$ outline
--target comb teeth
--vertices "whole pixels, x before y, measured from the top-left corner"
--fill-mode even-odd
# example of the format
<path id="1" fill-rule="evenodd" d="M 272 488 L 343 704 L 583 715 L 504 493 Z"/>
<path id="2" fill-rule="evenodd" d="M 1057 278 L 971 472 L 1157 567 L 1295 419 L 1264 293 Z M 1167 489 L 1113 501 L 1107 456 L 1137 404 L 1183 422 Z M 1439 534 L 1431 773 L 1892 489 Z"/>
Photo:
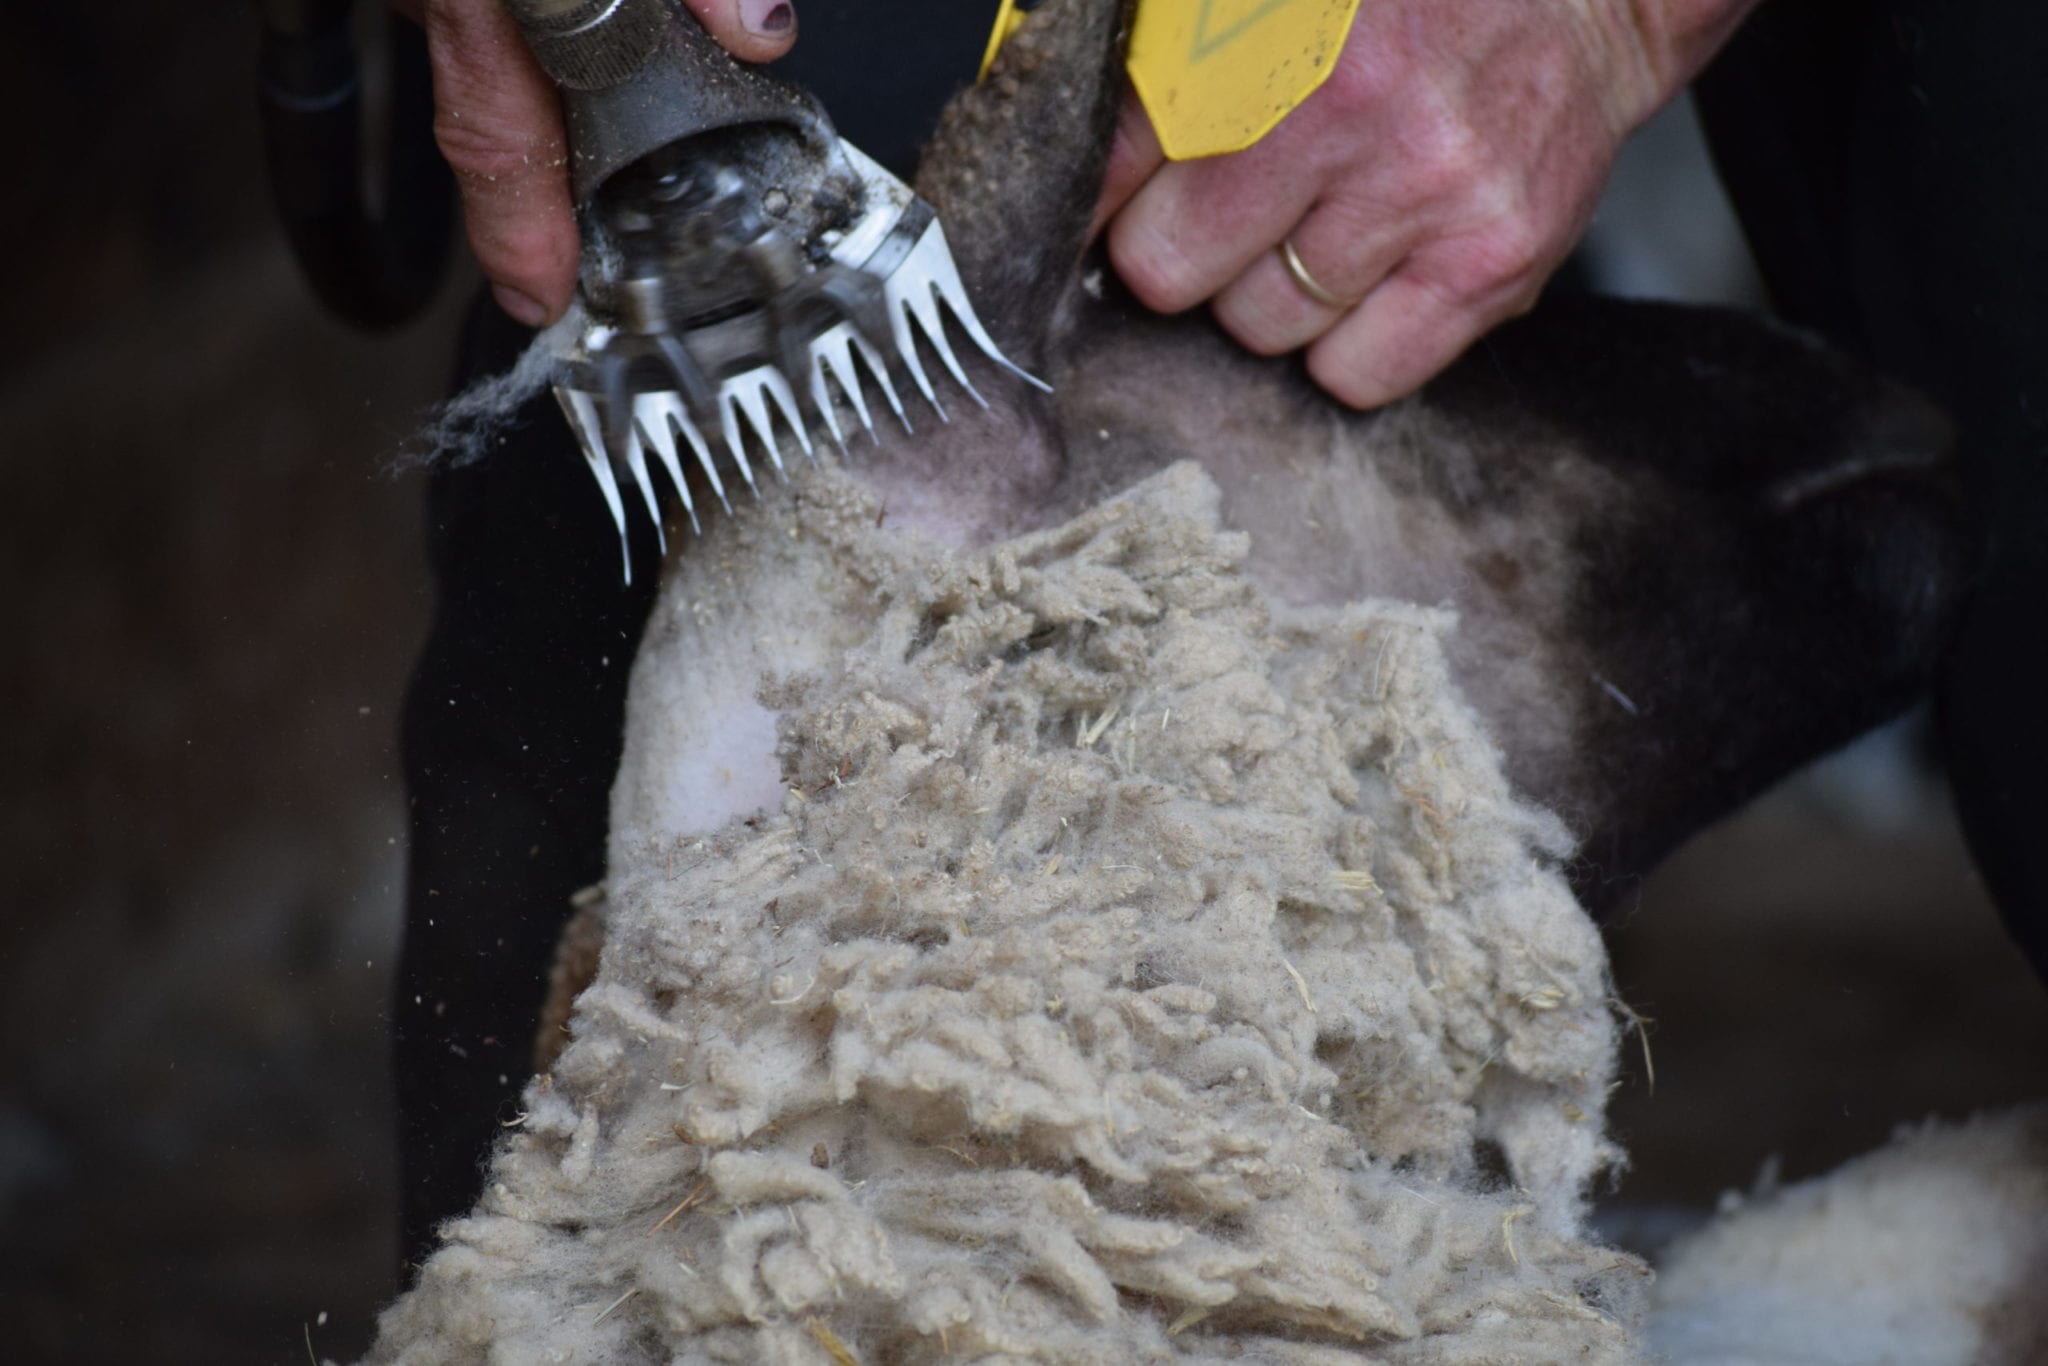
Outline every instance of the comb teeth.
<path id="1" fill-rule="evenodd" d="M 907 434 L 913 429 L 883 351 L 849 322 L 839 322 L 808 342 L 808 374 L 792 378 L 775 365 L 759 365 L 724 380 L 717 388 L 714 413 L 693 415 L 680 392 L 660 390 L 630 394 L 631 420 L 620 425 L 624 440 L 606 438 L 612 412 L 604 394 L 560 384 L 555 390 L 619 534 L 626 581 L 631 583 L 631 561 L 620 472 L 636 486 L 665 553 L 666 539 L 647 455 L 648 446 L 674 486 L 695 531 L 702 531 L 676 439 L 680 434 L 723 508 L 733 511 L 718 465 L 736 470 L 750 491 L 760 494 L 749 447 L 786 480 L 782 433 L 815 465 L 817 454 L 797 385 L 801 381 L 810 416 L 819 419 L 839 452 L 847 451 L 840 411 L 842 402 L 871 439 L 880 444 L 862 376 L 873 382 Z M 982 409 L 990 406 L 968 376 L 948 334 L 946 315 L 985 357 L 1043 392 L 1052 389 L 1005 357 L 974 312 L 939 223 L 933 218 L 882 284 L 895 356 L 941 421 L 951 421 L 920 353 L 928 347 L 948 374 Z M 716 449 L 698 425 L 701 417 L 721 438 Z"/>

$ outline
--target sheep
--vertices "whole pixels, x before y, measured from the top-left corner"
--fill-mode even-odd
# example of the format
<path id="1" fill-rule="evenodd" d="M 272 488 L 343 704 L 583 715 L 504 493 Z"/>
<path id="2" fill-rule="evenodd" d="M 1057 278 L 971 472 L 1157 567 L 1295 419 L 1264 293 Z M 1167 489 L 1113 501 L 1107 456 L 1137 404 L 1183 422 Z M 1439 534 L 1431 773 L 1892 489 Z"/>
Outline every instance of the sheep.
<path id="1" fill-rule="evenodd" d="M 1902 1128 L 1888 1146 L 1814 1180 L 1726 1198 L 1717 1218 L 1661 1255 L 1645 1338 L 1647 1347 L 1672 1366 L 1870 1366 L 1906 1362 L 1918 1366 L 2015 1366 L 2048 1358 L 2048 1107 L 2035 1105 L 1950 1125 L 1930 1123 Z"/>
<path id="2" fill-rule="evenodd" d="M 1952 612 L 1960 558 L 1939 422 L 1924 405 L 1800 337 L 1725 314 L 1561 300 L 1506 328 L 1416 399 L 1371 416 L 1333 408 L 1292 364 L 1243 356 L 1202 322 L 1148 317 L 1081 250 L 1115 110 L 1119 5 L 1052 0 L 1011 41 L 992 80 L 952 108 L 919 177 L 1004 348 L 1055 382 L 1051 399 L 991 379 L 992 409 L 808 477 L 673 556 L 635 667 L 612 824 L 601 955 L 568 1020 L 568 1040 L 495 1157 L 489 1189 L 386 1318 L 373 1360 L 1351 1360 L 1631 1359 L 1645 1268 L 1584 1232 L 1588 1183 L 1620 1159 L 1601 1122 L 1617 1042 L 1603 949 L 1577 899 L 1605 901 L 1679 838 L 1807 757 L 1901 707 L 1922 684 Z"/>

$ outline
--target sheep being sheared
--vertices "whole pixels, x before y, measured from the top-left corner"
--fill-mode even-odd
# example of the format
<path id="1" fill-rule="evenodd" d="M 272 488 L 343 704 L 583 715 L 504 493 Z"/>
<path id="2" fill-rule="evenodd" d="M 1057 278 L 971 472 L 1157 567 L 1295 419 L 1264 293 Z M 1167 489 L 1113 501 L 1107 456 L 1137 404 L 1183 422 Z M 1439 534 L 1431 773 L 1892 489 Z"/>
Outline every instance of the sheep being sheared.
<path id="1" fill-rule="evenodd" d="M 993 409 L 806 478 L 674 555 L 636 667 L 612 832 L 603 954 L 561 1054 L 494 1160 L 488 1191 L 386 1318 L 374 1360 L 1055 1361 L 1627 1359 L 1641 1267 L 1579 1229 L 1586 1183 L 1614 1157 L 1601 1122 L 1615 1048 L 1603 950 L 1566 883 L 1599 890 L 1794 763 L 1903 704 L 1921 681 L 1947 613 L 1955 550 L 1925 409 L 1797 338 L 1720 314 L 1561 304 L 1505 331 L 1417 399 L 1372 416 L 1334 409 L 1291 364 L 1243 356 L 1201 323 L 1144 316 L 1080 255 L 1116 101 L 1118 6 L 1055 0 L 1032 14 L 989 83 L 955 105 L 921 178 L 1004 345 L 1055 381 L 1050 399 L 989 376 Z"/>

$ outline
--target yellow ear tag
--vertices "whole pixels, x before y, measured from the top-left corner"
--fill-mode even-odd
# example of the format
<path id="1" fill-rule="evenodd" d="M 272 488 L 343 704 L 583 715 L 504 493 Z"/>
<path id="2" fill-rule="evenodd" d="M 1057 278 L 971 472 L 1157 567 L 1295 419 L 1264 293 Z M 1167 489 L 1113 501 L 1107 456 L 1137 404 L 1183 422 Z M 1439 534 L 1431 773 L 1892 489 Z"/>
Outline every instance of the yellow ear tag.
<path id="1" fill-rule="evenodd" d="M 1244 150 L 1260 139 L 1321 86 L 1334 69 L 1361 0 L 1144 0 L 1137 11 L 1129 52 L 1129 73 L 1169 159 L 1184 160 Z"/>
<path id="2" fill-rule="evenodd" d="M 1169 159 L 1186 160 L 1242 150 L 1254 144 L 1322 85 L 1335 67 L 1361 0 L 1140 0 L 1133 28 L 1127 64 L 1130 76 Z M 982 67 L 984 77 L 1002 44 L 1025 19 L 1015 0 L 1003 0 Z"/>
<path id="3" fill-rule="evenodd" d="M 1002 46 L 1024 22 L 1027 13 L 1018 7 L 1017 0 L 1001 0 L 994 26 L 982 61 L 977 80 L 985 80 Z"/>

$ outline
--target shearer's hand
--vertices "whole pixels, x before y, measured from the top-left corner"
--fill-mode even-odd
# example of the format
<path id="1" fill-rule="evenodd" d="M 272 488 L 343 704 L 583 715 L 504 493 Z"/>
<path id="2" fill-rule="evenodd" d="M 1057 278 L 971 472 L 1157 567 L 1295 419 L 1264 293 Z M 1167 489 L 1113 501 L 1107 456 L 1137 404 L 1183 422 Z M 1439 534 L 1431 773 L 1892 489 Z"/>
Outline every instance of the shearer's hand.
<path id="1" fill-rule="evenodd" d="M 559 317 L 571 303 L 576 285 L 579 243 L 572 207 L 563 119 L 556 91 L 536 64 L 501 0 L 390 0 L 394 7 L 425 25 L 433 74 L 436 138 L 459 183 L 469 241 L 502 309 L 520 322 L 536 327 Z M 685 0 L 710 33 L 737 58 L 759 62 L 784 56 L 796 37 L 795 11 L 787 0 Z"/>
<path id="2" fill-rule="evenodd" d="M 1305 347 L 1311 376 L 1340 401 L 1365 409 L 1419 388 L 1494 324 L 1526 309 L 1584 229 L 1621 140 L 1679 89 L 1734 27 L 1753 0 L 1367 0 L 1328 82 L 1252 149 L 1212 159 L 1166 165 L 1143 108 L 1128 96 L 1096 222 L 1107 223 L 1112 264 L 1139 299 L 1159 311 L 1177 312 L 1208 301 L 1223 328 L 1255 353 L 1281 354 Z"/>

